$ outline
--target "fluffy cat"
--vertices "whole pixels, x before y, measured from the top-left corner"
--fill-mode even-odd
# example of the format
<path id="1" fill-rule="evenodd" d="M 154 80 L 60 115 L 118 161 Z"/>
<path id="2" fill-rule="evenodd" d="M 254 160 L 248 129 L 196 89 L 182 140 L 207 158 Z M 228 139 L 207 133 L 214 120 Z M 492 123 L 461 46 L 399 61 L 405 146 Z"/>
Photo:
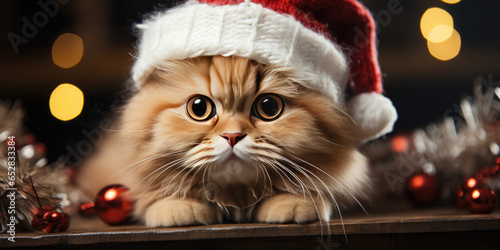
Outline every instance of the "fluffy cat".
<path id="1" fill-rule="evenodd" d="M 323 95 L 298 83 L 308 80 L 295 75 L 291 69 L 262 65 L 245 58 L 214 56 L 164 62 L 158 66 L 123 108 L 118 127 L 102 147 L 102 151 L 87 163 L 80 173 L 81 184 L 94 191 L 110 183 L 122 183 L 131 188 L 136 204 L 134 215 L 148 226 L 177 226 L 219 223 L 227 221 L 241 222 L 252 221 L 272 223 L 327 221 L 346 204 L 363 196 L 369 183 L 367 161 L 356 149 L 356 126 L 343 109 Z"/>

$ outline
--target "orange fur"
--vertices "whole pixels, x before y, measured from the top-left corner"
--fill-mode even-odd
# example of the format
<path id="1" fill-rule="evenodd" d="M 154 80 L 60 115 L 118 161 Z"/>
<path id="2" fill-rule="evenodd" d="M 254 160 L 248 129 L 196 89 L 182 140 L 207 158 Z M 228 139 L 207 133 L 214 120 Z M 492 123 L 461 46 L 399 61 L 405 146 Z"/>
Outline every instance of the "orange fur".
<path id="1" fill-rule="evenodd" d="M 293 70 L 262 65 L 244 58 L 216 56 L 166 62 L 155 70 L 141 89 L 135 94 L 124 108 L 118 131 L 114 136 L 114 157 L 110 153 L 92 161 L 95 168 L 89 167 L 83 169 L 83 181 L 95 171 L 100 162 L 106 162 L 108 171 L 100 176 L 100 181 L 117 182 L 128 185 L 137 199 L 135 216 L 151 226 L 173 226 L 221 222 L 227 219 L 234 221 L 301 222 L 320 220 L 329 220 L 333 210 L 340 211 L 340 206 L 363 196 L 368 180 L 366 159 L 356 150 L 355 125 L 343 111 L 342 107 L 332 103 L 323 95 L 297 84 L 307 80 L 293 74 Z M 284 100 L 285 107 L 281 117 L 273 121 L 263 121 L 251 115 L 252 103 L 262 93 L 275 93 Z M 193 121 L 186 113 L 186 102 L 194 95 L 204 95 L 212 99 L 216 106 L 217 116 L 205 122 Z M 247 136 L 232 149 L 220 135 L 226 132 L 242 132 Z M 121 159 L 113 165 L 110 156 Z M 102 187 L 104 183 L 89 186 Z M 190 212 L 182 211 L 189 208 Z"/>

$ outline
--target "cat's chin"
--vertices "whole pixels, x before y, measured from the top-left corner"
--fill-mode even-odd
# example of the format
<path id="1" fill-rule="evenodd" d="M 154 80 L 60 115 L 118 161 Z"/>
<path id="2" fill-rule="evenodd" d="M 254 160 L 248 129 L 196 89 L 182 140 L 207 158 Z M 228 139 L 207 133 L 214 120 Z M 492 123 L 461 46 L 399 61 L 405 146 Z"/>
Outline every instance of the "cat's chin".
<path id="1" fill-rule="evenodd" d="M 258 178 L 262 178 L 262 174 L 257 165 L 247 160 L 242 159 L 237 156 L 233 154 L 223 160 L 217 161 L 212 168 L 214 170 L 210 174 L 210 181 L 216 183 L 220 186 L 224 186 L 228 185 L 237 184 L 254 185 Z"/>

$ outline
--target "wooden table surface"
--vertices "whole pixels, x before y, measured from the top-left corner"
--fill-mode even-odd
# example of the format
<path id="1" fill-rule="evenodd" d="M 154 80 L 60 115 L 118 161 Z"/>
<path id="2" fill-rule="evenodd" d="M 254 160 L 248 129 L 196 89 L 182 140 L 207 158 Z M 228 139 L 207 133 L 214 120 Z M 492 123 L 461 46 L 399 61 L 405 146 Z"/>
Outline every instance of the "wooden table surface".
<path id="1" fill-rule="evenodd" d="M 15 243 L 8 241 L 5 234 L 0 237 L 0 246 L 26 249 L 37 247 L 49 247 L 53 249 L 88 249 L 109 248 L 130 249 L 147 247 L 147 249 L 272 249 L 333 249 L 338 247 L 380 249 L 500 249 L 500 210 L 484 215 L 470 215 L 467 211 L 454 208 L 414 209 L 398 212 L 379 212 L 370 215 L 362 214 L 353 214 L 345 216 L 343 226 L 339 219 L 329 222 L 330 236 L 326 224 L 315 223 L 299 225 L 295 224 L 227 224 L 203 226 L 164 228 L 148 228 L 140 225 L 108 226 L 96 218 L 83 218 L 76 216 L 71 218 L 71 226 L 67 232 L 59 233 L 16 233 Z"/>

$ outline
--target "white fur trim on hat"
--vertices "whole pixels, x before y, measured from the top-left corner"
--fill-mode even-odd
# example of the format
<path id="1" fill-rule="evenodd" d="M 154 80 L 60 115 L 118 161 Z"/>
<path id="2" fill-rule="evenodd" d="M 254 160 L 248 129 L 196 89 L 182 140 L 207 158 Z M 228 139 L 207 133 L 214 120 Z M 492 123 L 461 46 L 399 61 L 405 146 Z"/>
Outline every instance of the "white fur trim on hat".
<path id="1" fill-rule="evenodd" d="M 347 112 L 357 124 L 359 128 L 359 139 L 365 141 L 371 140 L 388 133 L 392 131 L 395 122 L 397 118 L 397 113 L 391 101 L 382 95 L 375 92 L 365 93 L 359 94 L 350 99 L 347 105 Z"/>
<path id="2" fill-rule="evenodd" d="M 349 75 L 349 67 L 343 54 L 333 43 L 322 35 L 307 28 L 292 17 L 275 12 L 260 5 L 247 1 L 240 4 L 216 6 L 207 4 L 202 4 L 196 1 L 191 1 L 174 9 L 159 13 L 143 23 L 137 26 L 142 32 L 138 49 L 137 59 L 132 70 L 132 78 L 139 87 L 155 67 L 164 61 L 216 55 L 245 57 L 263 64 L 291 67 L 301 76 L 311 80 L 300 84 L 318 91 L 327 96 L 337 103 L 342 102 L 342 97 Z"/>

